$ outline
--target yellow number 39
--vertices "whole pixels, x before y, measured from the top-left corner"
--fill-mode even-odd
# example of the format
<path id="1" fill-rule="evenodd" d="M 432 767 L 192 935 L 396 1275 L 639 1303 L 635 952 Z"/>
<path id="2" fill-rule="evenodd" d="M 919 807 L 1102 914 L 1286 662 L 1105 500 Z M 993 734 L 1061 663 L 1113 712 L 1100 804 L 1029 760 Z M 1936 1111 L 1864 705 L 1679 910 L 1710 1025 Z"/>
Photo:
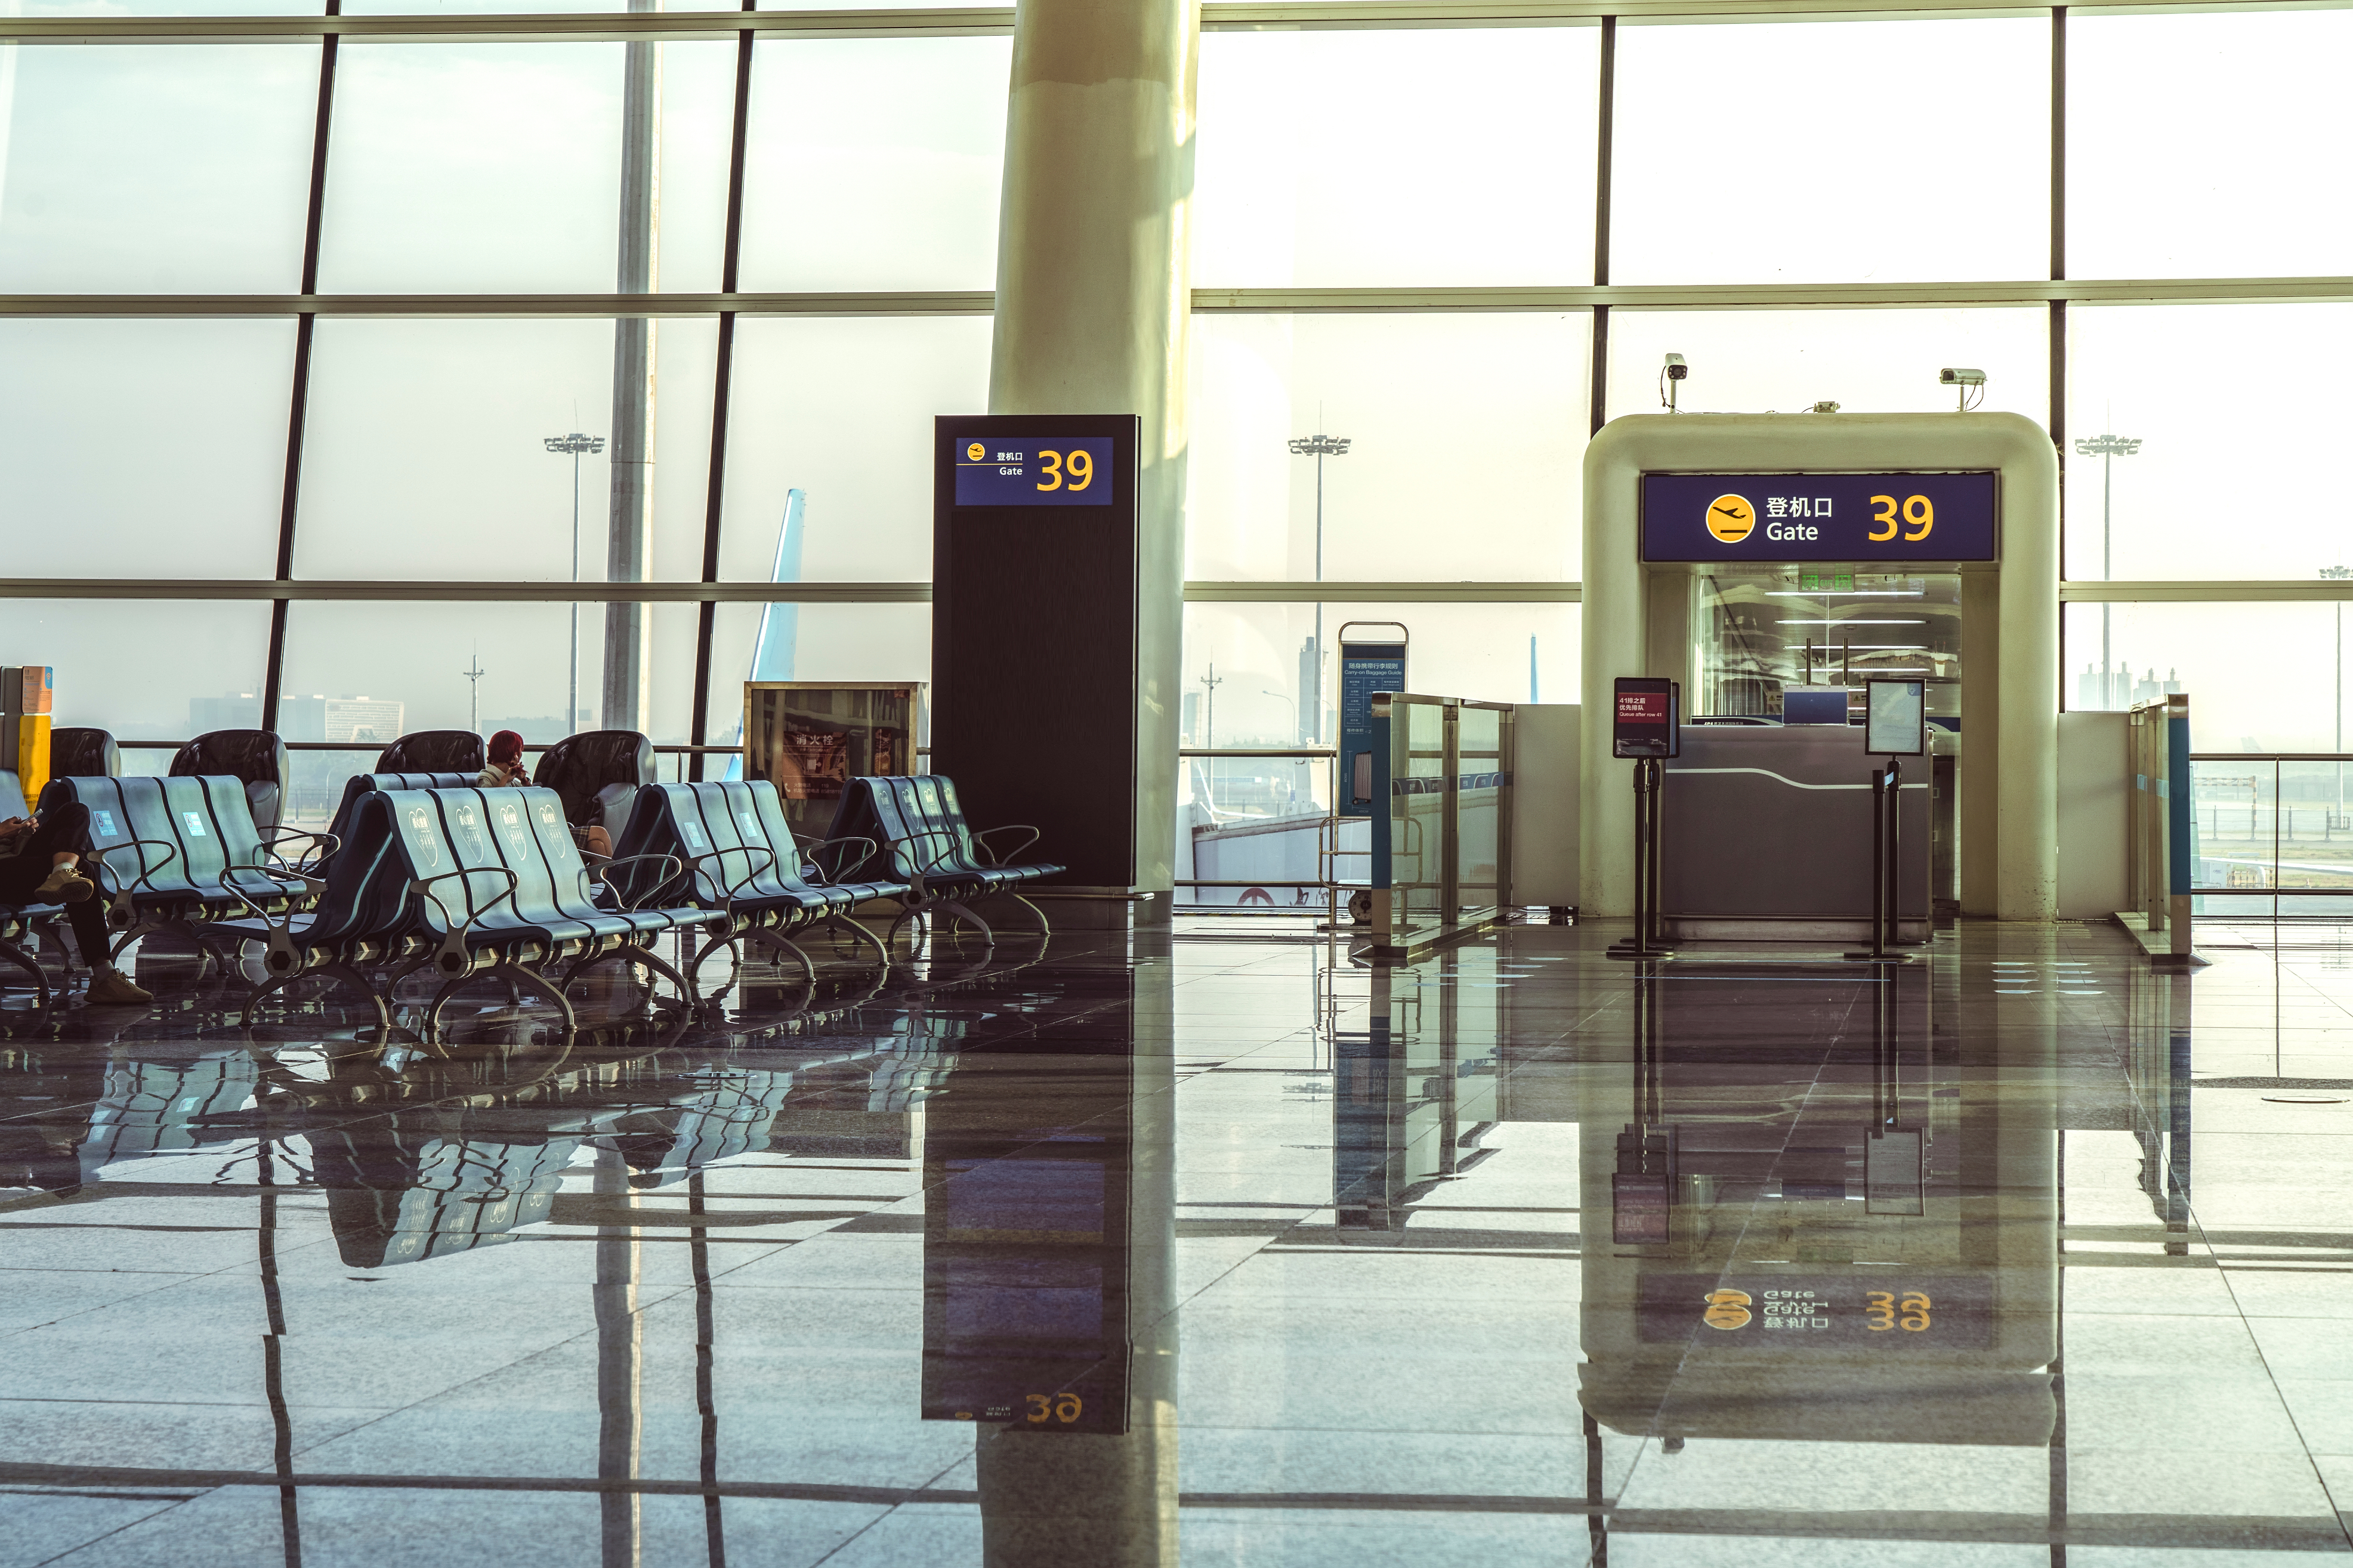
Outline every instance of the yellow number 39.
<path id="1" fill-rule="evenodd" d="M 1038 491 L 1050 491 L 1063 488 L 1067 477 L 1070 491 L 1076 492 L 1088 488 L 1092 479 L 1091 455 L 1083 449 L 1074 449 L 1066 454 L 1042 449 L 1039 454 L 1045 481 L 1034 486 Z"/>
<path id="2" fill-rule="evenodd" d="M 1907 497 L 1902 503 L 1902 521 L 1915 531 L 1905 533 L 1905 541 L 1915 542 L 1926 539 L 1934 527 L 1933 502 L 1923 494 Z M 1869 499 L 1875 509 L 1873 521 L 1883 526 L 1867 536 L 1871 541 L 1883 542 L 1895 539 L 1898 524 L 1896 499 L 1888 495 L 1875 495 Z"/>

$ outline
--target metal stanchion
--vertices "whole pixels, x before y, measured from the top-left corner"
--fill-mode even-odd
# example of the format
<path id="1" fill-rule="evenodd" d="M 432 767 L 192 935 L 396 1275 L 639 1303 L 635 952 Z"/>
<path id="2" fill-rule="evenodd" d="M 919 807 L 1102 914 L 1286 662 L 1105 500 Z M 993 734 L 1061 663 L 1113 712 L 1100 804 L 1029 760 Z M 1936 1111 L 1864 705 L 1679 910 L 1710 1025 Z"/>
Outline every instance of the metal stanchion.
<path id="1" fill-rule="evenodd" d="M 1661 758 L 1638 758 L 1632 777 L 1635 795 L 1635 922 L 1632 935 L 1609 947 L 1608 957 L 1628 960 L 1647 960 L 1671 956 L 1673 948 L 1663 940 L 1661 930 L 1661 860 L 1664 763 Z"/>
<path id="2" fill-rule="evenodd" d="M 1873 795 L 1873 828 L 1872 903 L 1870 945 L 1866 950 L 1847 952 L 1843 956 L 1850 961 L 1891 963 L 1910 962 L 1910 955 L 1892 951 L 1900 942 L 1900 805 L 1901 762 L 1891 756 L 1883 768 L 1873 768 L 1869 779 Z"/>

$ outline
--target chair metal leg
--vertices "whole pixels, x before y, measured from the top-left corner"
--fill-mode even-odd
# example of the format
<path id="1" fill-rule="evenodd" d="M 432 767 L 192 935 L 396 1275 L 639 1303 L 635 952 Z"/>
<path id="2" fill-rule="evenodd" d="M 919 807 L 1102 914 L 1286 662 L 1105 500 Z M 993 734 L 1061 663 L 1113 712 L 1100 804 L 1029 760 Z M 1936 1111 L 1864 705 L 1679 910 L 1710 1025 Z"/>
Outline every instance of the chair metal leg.
<path id="1" fill-rule="evenodd" d="M 637 943 L 628 943 L 617 951 L 633 955 L 636 962 L 643 963 L 656 973 L 670 979 L 688 1006 L 696 1005 L 698 999 L 692 984 L 687 976 L 647 947 Z"/>
<path id="2" fill-rule="evenodd" d="M 1050 920 L 1042 909 L 1018 890 L 1014 885 L 1008 884 L 997 890 L 995 896 L 1008 900 L 1020 906 L 1030 917 L 1035 923 L 1038 935 L 1042 938 L 1051 937 L 1052 932 Z"/>
<path id="3" fill-rule="evenodd" d="M 889 949 L 885 942 L 854 919 L 839 913 L 828 913 L 813 923 L 811 928 L 827 927 L 849 931 L 854 938 L 860 939 L 873 946 L 882 967 L 887 971 L 891 963 Z"/>
<path id="4" fill-rule="evenodd" d="M 388 1033 L 392 1026 L 390 1012 L 384 998 L 349 964 L 338 962 L 312 968 L 299 970 L 275 977 L 261 985 L 248 997 L 240 1016 L 240 1026 L 251 1027 L 255 1006 L 268 995 L 299 980 L 314 977 L 325 977 L 345 983 L 356 988 L 368 998 L 375 1012 L 379 1027 Z"/>
<path id="5" fill-rule="evenodd" d="M 388 998 L 396 992 L 397 985 L 410 974 L 430 965 L 430 954 L 414 957 L 397 966 L 386 977 L 382 985 L 383 994 Z"/>
<path id="6" fill-rule="evenodd" d="M 571 1005 L 561 990 L 538 974 L 519 965 L 509 964 L 501 966 L 511 971 L 512 975 L 522 981 L 523 987 L 536 992 L 553 1002 L 560 1010 L 566 1031 L 575 1028 L 575 1017 Z"/>
<path id="7" fill-rule="evenodd" d="M 29 974 L 37 990 L 37 1010 L 47 1010 L 52 999 L 47 975 L 33 958 L 12 942 L 0 941 L 0 960 L 18 968 Z"/>
<path id="8" fill-rule="evenodd" d="M 816 969 L 807 953 L 796 943 L 776 931 L 761 928 L 744 933 L 760 945 L 772 949 L 788 952 L 801 963 L 807 984 L 814 992 L 818 980 Z"/>
<path id="9" fill-rule="evenodd" d="M 562 984 L 567 987 L 575 977 L 588 968 L 617 957 L 626 958 L 633 963 L 643 963 L 659 974 L 669 978 L 690 1006 L 696 1005 L 696 993 L 685 975 L 649 949 L 636 942 L 625 942 L 611 949 L 584 955 L 567 969 L 562 978 Z"/>
<path id="10" fill-rule="evenodd" d="M 551 1001 L 559 1009 L 566 1032 L 577 1026 L 572 1006 L 560 989 L 532 971 L 509 962 L 502 962 L 485 971 L 458 976 L 446 983 L 436 994 L 424 1018 L 423 1038 L 438 1042 L 441 1015 L 447 1002 L 459 990 L 477 978 L 495 977 L 506 984 L 512 994 L 517 983 Z"/>
<path id="11" fill-rule="evenodd" d="M 979 931 L 985 942 L 993 947 L 995 941 L 993 929 L 960 900 L 942 900 L 935 902 L 930 907 L 952 913 Z"/>
<path id="12" fill-rule="evenodd" d="M 743 933 L 723 931 L 714 936 L 695 951 L 684 968 L 688 975 L 699 975 L 699 971 L 710 955 L 723 948 L 734 947 L 739 949 L 738 962 L 741 962 L 740 946 Z"/>
<path id="13" fill-rule="evenodd" d="M 391 1026 L 392 1019 L 385 997 L 376 991 L 357 970 L 343 963 L 338 962 L 323 965 L 313 973 L 341 981 L 357 989 L 369 999 L 375 1011 L 379 1026 L 388 1032 Z"/>

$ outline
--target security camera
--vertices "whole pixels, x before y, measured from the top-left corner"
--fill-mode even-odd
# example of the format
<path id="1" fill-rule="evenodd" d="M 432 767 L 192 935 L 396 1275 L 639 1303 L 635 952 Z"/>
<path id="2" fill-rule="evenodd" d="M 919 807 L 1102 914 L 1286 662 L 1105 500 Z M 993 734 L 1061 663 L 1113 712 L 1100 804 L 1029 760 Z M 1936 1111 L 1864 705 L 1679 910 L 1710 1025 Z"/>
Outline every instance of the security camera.
<path id="1" fill-rule="evenodd" d="M 1662 402 L 1671 413 L 1678 412 L 1679 383 L 1688 376 L 1688 367 L 1683 355 L 1669 352 L 1665 356 L 1660 384 Z"/>
<path id="2" fill-rule="evenodd" d="M 1967 411 L 1972 407 L 1971 388 L 1978 389 L 1977 400 L 1982 402 L 1986 374 L 1982 369 L 1946 367 L 1939 371 L 1939 384 L 1957 387 L 1957 411 Z"/>

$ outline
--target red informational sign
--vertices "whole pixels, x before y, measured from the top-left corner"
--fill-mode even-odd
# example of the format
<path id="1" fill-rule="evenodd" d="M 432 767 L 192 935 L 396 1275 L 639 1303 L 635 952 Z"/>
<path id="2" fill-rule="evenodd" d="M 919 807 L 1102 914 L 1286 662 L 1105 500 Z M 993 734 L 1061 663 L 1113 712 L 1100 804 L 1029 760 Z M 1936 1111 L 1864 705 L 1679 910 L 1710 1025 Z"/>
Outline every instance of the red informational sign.
<path id="1" fill-rule="evenodd" d="M 1677 683 L 1659 678 L 1617 678 L 1614 688 L 1612 756 L 1622 759 L 1665 758 L 1679 754 Z"/>

